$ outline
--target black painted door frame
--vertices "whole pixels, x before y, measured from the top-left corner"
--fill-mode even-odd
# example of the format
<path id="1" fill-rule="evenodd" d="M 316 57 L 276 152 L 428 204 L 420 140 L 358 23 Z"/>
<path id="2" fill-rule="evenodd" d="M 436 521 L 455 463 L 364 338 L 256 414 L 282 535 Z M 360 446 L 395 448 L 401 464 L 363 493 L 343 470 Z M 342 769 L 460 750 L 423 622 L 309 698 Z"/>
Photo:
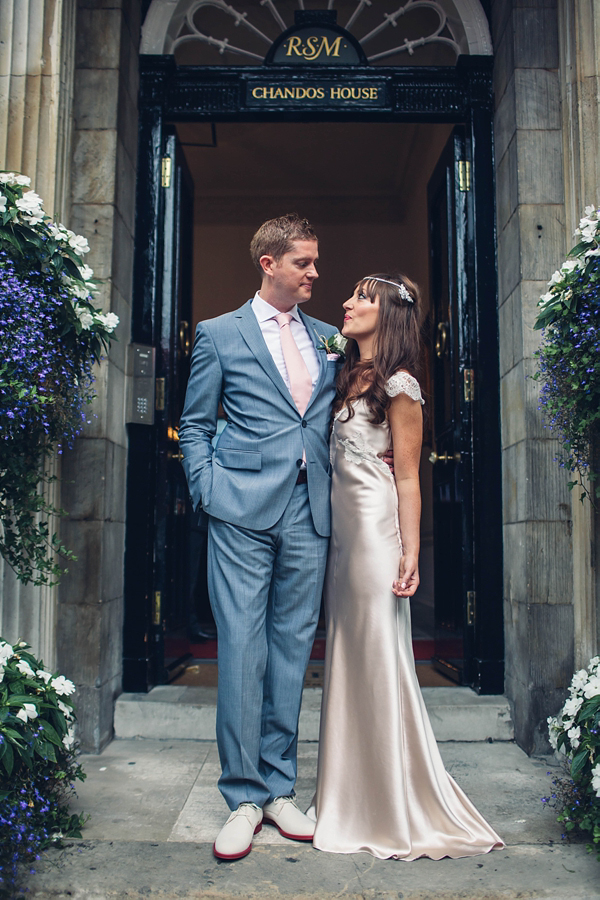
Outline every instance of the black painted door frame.
<path id="1" fill-rule="evenodd" d="M 475 582 L 485 604 L 479 604 L 477 622 L 472 641 L 472 664 L 468 683 L 481 693 L 503 692 L 501 489 L 499 387 L 493 150 L 492 58 L 488 57 L 461 57 L 455 67 L 330 68 L 274 67 L 178 67 L 171 56 L 141 56 L 140 63 L 139 135 L 132 340 L 157 346 L 160 338 L 164 200 L 161 184 L 161 161 L 168 124 L 177 121 L 243 122 L 308 121 L 335 122 L 439 122 L 463 124 L 471 152 L 472 202 L 473 305 L 479 346 L 486 349 L 475 360 L 477 388 L 474 416 L 474 499 L 476 528 Z M 161 679 L 160 639 L 157 635 L 155 559 L 157 480 L 160 470 L 153 425 L 129 425 L 125 573 L 124 690 L 147 691 Z M 248 79 L 263 77 L 273 81 L 314 84 L 315 77 L 355 83 L 374 78 L 385 82 L 386 105 L 377 109 L 296 107 L 259 109 L 246 105 Z"/>

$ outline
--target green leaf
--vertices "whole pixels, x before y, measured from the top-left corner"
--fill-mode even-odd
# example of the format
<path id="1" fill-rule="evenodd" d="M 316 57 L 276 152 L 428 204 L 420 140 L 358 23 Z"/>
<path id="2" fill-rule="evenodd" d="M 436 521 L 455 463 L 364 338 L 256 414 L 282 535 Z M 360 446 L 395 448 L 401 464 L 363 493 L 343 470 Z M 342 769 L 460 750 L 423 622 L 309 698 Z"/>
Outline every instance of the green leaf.
<path id="1" fill-rule="evenodd" d="M 57 746 L 62 747 L 62 741 L 53 727 L 50 723 L 42 719 L 38 721 L 44 733 L 44 736 L 50 741 Z"/>
<path id="2" fill-rule="evenodd" d="M 571 768 L 571 777 L 574 778 L 579 774 L 587 762 L 589 757 L 587 748 L 579 751 L 574 757 L 572 761 Z"/>
<path id="3" fill-rule="evenodd" d="M 4 745 L 4 750 L 1 761 L 8 776 L 10 776 L 12 773 L 14 765 L 14 756 L 12 747 L 9 743 Z"/>

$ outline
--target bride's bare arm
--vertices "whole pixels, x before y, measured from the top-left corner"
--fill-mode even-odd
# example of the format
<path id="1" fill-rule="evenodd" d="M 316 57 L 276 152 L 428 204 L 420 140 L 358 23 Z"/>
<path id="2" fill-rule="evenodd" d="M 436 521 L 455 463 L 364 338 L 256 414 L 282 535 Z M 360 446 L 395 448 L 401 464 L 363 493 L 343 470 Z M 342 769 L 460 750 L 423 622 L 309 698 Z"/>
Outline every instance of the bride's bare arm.
<path id="1" fill-rule="evenodd" d="M 414 594 L 419 584 L 418 560 L 419 554 L 421 502 L 419 475 L 423 425 L 421 404 L 404 393 L 400 393 L 390 401 L 389 416 L 393 447 L 394 473 L 398 494 L 399 518 L 403 550 L 400 565 L 398 580 L 393 583 L 392 590 L 398 597 L 408 597 Z"/>

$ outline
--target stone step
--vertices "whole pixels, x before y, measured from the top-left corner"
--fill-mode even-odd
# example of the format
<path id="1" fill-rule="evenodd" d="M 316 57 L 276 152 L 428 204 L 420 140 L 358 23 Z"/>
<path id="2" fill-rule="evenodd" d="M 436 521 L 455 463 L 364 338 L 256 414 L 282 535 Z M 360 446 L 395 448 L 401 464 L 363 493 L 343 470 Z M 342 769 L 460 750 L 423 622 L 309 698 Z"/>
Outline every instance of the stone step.
<path id="1" fill-rule="evenodd" d="M 160 740 L 215 740 L 216 688 L 168 685 L 156 687 L 148 693 L 123 693 L 117 700 L 115 710 L 115 737 L 124 739 L 137 738 Z M 515 739 L 509 701 L 504 696 L 479 696 L 467 687 L 421 689 L 437 741 L 510 741 Z M 318 742 L 322 690 L 318 688 L 306 688 L 303 693 L 303 702 L 300 716 L 299 741 Z"/>

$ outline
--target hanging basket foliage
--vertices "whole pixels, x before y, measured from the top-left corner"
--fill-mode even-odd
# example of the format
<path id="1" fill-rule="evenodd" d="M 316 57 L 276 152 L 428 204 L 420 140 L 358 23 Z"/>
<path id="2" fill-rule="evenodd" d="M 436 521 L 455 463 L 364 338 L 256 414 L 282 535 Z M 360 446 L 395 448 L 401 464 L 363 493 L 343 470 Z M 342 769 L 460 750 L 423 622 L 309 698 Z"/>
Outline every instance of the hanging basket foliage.
<path id="1" fill-rule="evenodd" d="M 600 210 L 588 205 L 575 234 L 580 239 L 570 252 L 564 264 L 552 276 L 546 293 L 540 298 L 538 315 L 534 328 L 543 330 L 541 346 L 537 352 L 538 370 L 534 376 L 541 384 L 540 399 L 545 418 L 551 428 L 557 430 L 563 449 L 558 461 L 574 476 L 568 483 L 569 489 L 578 486 L 582 489 L 581 500 L 600 498 L 599 467 L 594 459 L 600 431 Z"/>
<path id="2" fill-rule="evenodd" d="M 64 446 L 70 446 L 85 422 L 86 409 L 94 397 L 92 368 L 107 348 L 119 318 L 111 313 L 105 314 L 93 304 L 93 271 L 82 260 L 89 247 L 85 238 L 50 220 L 44 213 L 41 199 L 33 190 L 25 190 L 31 182 L 27 176 L 0 172 L 0 401 L 0 553 L 23 583 L 43 584 L 58 583 L 65 560 L 72 557 L 51 526 L 61 512 L 48 501 L 44 488 L 54 479 L 48 473 L 49 458 Z"/>

